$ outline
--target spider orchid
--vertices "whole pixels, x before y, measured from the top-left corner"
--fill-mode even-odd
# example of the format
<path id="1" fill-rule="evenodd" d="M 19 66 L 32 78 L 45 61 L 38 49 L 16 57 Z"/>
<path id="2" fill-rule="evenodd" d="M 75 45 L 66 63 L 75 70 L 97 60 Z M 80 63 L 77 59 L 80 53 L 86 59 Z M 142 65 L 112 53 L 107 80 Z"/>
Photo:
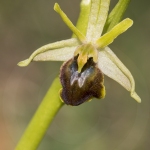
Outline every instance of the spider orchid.
<path id="1" fill-rule="evenodd" d="M 71 30 L 76 37 L 69 39 L 49 44 L 42 47 L 38 49 L 27 59 L 18 63 L 19 66 L 26 66 L 32 61 L 65 61 L 61 67 L 60 72 L 60 80 L 62 87 L 60 91 L 60 96 L 62 100 L 65 104 L 70 105 L 76 106 L 90 100 L 95 97 L 99 99 L 105 97 L 104 74 L 116 81 L 120 84 L 127 90 L 131 93 L 131 97 L 140 103 L 141 101 L 140 97 L 136 94 L 135 89 L 135 83 L 133 78 L 129 70 L 125 66 L 107 45 L 111 44 L 116 37 L 127 30 L 128 28 L 132 26 L 133 22 L 130 18 L 125 19 L 115 26 L 109 31 L 103 35 L 102 34 L 104 26 L 105 25 L 108 13 L 110 0 L 82 0 L 81 5 L 90 5 L 90 10 L 87 19 L 87 24 L 83 24 L 83 30 L 75 27 L 65 14 L 56 2 L 54 6 L 54 9 L 61 17 L 66 24 Z"/>

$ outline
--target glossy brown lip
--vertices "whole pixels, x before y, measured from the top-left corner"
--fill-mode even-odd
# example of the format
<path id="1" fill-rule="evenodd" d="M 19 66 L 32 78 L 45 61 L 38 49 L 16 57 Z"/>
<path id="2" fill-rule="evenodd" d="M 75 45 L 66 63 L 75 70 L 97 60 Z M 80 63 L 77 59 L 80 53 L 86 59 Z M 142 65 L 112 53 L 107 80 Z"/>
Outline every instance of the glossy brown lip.
<path id="1" fill-rule="evenodd" d="M 79 74 L 78 70 L 77 59 L 78 56 L 75 56 L 75 57 L 69 60 L 62 65 L 60 73 L 60 79 L 62 86 L 63 87 L 61 92 L 60 95 L 65 104 L 75 106 L 79 105 L 93 98 L 93 97 L 98 98 L 103 98 L 104 96 L 104 88 L 103 84 L 104 76 L 102 72 L 101 72 L 99 68 L 97 68 L 97 64 L 93 62 L 93 58 L 89 58 L 87 62 L 82 69 L 82 70 Z"/>

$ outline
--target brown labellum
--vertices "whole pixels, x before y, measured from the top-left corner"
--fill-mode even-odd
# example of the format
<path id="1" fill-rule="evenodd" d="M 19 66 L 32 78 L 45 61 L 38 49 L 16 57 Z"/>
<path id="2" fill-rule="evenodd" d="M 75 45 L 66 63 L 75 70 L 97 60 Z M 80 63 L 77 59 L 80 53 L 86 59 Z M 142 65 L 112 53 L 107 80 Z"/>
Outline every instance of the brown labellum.
<path id="1" fill-rule="evenodd" d="M 60 95 L 65 104 L 70 105 L 76 106 L 81 104 L 93 98 L 93 97 L 98 98 L 103 98 L 105 95 L 105 89 L 103 83 L 104 78 L 103 74 L 97 66 L 97 64 L 93 62 L 93 58 L 89 58 L 87 62 L 83 67 L 80 73 L 78 71 L 77 56 L 75 56 L 75 57 L 69 60 L 62 65 L 60 75 L 60 80 L 62 85 L 62 89 Z"/>

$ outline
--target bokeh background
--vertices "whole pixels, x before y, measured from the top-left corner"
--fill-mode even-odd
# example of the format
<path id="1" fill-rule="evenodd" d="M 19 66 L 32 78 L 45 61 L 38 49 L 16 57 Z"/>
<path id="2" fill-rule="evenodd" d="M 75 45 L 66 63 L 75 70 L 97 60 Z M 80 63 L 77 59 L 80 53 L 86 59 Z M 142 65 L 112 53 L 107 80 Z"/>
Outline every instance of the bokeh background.
<path id="1" fill-rule="evenodd" d="M 150 59 L 150 1 L 146 0 L 132 0 L 125 15 L 125 16 L 134 19 L 134 25 L 126 32 L 117 38 L 114 43 L 110 46 L 117 55 L 129 69 L 132 73 L 136 82 L 136 90 L 142 99 L 141 105 L 130 97 L 129 93 L 116 82 L 105 76 L 105 84 L 107 92 L 106 98 L 102 100 L 93 100 L 77 107 L 65 106 L 61 109 L 57 115 L 39 147 L 38 150 L 97 150 L 150 150 L 150 97 L 149 93 L 150 87 L 150 69 L 149 65 Z M 61 62 L 33 62 L 27 67 L 21 68 L 16 65 L 19 61 L 25 59 L 36 49 L 48 43 L 64 39 L 70 38 L 71 32 L 62 21 L 59 15 L 53 11 L 53 6 L 56 1 L 52 0 L 12 0 L 0 0 L 0 150 L 13 150 L 18 141 L 30 120 L 40 103 L 42 99 L 53 80 L 59 73 Z M 57 0 L 65 12 L 72 21 L 76 23 L 79 13 L 79 6 L 80 0 Z M 117 1 L 118 0 L 111 0 L 111 9 Z"/>

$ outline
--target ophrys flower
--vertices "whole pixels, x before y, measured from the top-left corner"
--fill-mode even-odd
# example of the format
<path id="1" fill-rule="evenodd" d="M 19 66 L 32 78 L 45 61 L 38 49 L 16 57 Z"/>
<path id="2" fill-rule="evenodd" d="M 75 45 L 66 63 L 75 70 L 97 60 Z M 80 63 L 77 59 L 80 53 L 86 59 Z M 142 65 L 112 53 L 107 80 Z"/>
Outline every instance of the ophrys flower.
<path id="1" fill-rule="evenodd" d="M 46 45 L 36 50 L 28 59 L 23 61 L 18 64 L 20 66 L 26 66 L 32 61 L 65 61 L 61 68 L 60 73 L 60 80 L 62 85 L 62 89 L 60 93 L 61 98 L 66 104 L 75 106 L 81 104 L 86 101 L 88 101 L 94 97 L 99 98 L 104 98 L 105 94 L 104 79 L 104 74 L 116 81 L 120 84 L 131 93 L 131 97 L 133 97 L 137 102 L 141 102 L 140 97 L 136 94 L 135 89 L 135 83 L 133 78 L 130 72 L 112 51 L 108 46 L 117 36 L 124 32 L 133 24 L 132 20 L 128 18 L 119 23 L 108 32 L 102 36 L 103 29 L 107 18 L 110 0 L 83 0 L 81 5 L 86 5 L 90 3 L 90 11 L 85 15 L 85 19 L 87 19 L 87 24 L 84 24 L 84 29 L 80 31 L 80 30 L 76 28 L 64 13 L 61 9 L 57 3 L 56 3 L 54 7 L 55 11 L 59 13 L 63 20 L 76 36 L 70 39 L 57 42 Z"/>

